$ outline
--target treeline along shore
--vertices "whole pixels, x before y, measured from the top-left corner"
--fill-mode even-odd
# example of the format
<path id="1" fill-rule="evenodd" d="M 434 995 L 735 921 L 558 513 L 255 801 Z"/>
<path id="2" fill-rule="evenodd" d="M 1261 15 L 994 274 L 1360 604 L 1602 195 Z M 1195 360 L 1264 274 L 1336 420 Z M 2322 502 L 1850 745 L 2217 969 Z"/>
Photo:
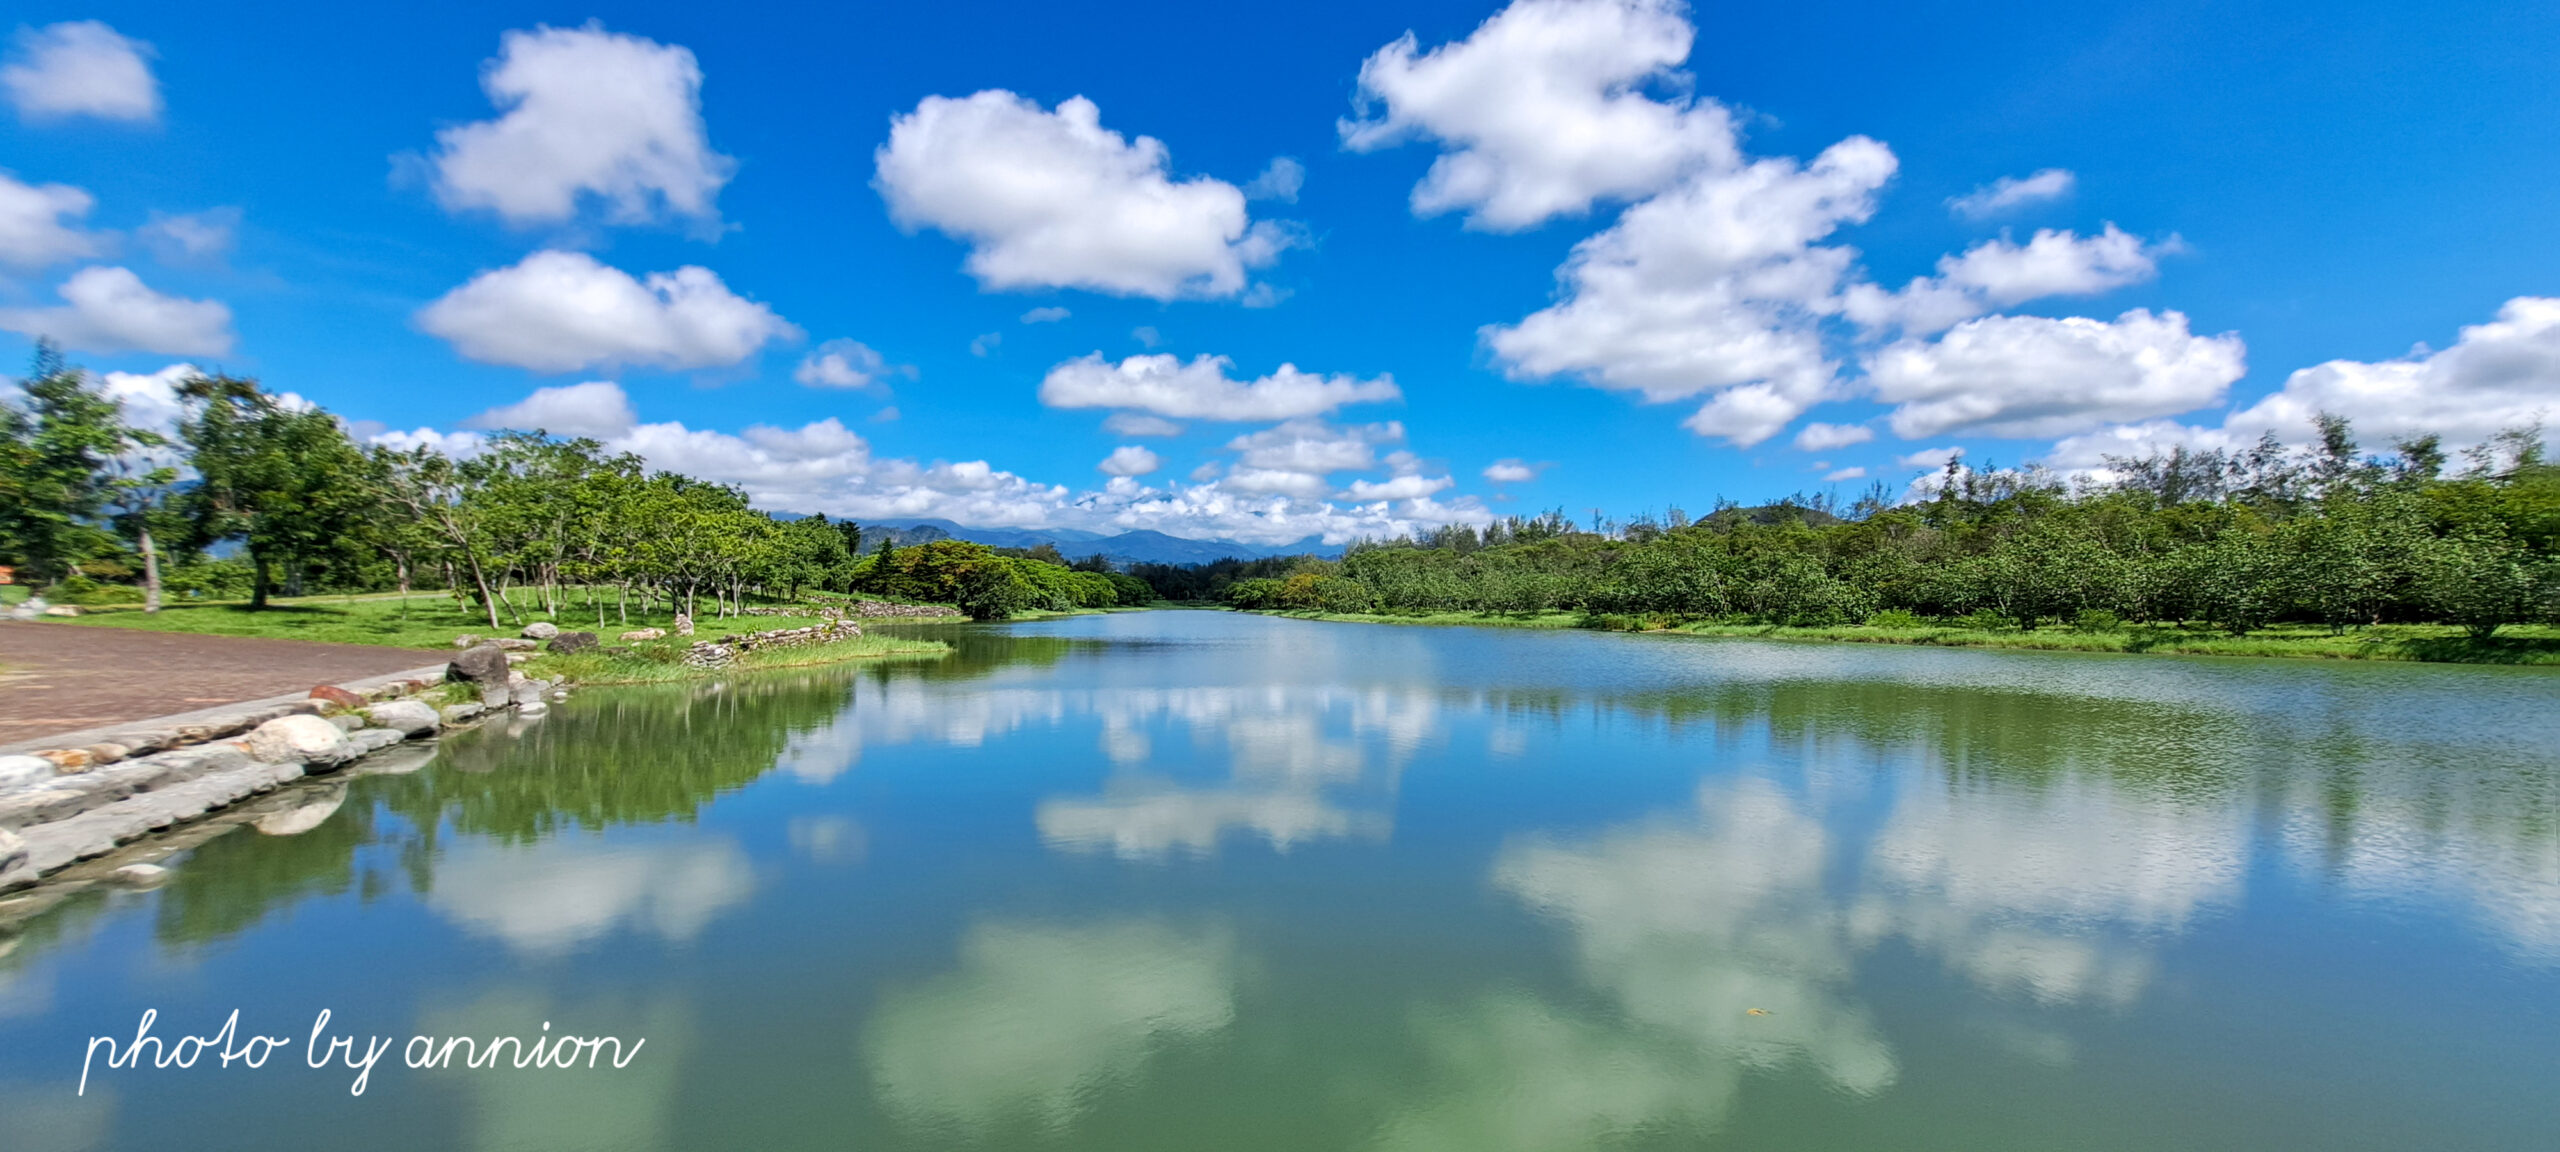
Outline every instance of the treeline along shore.
<path id="1" fill-rule="evenodd" d="M 2450 459 L 2436 436 L 2403 440 L 2381 455 L 2362 452 L 2347 421 L 2323 417 L 2319 443 L 2296 448 L 2268 437 L 2246 451 L 2185 451 L 2109 460 L 2105 478 L 2073 481 L 2043 470 L 1971 470 L 1953 462 L 1905 503 L 1878 489 L 1846 509 L 1813 498 L 1581 529 L 1559 512 L 1354 547 L 1338 562 L 1299 559 L 1231 563 L 1188 571 L 1141 568 L 1169 596 L 1218 599 L 1239 608 L 1417 619 L 1489 616 L 1620 629 L 1783 630 L 1835 639 L 1915 639 L 1961 635 L 2016 646 L 2257 651 L 2244 645 L 2192 645 L 2168 633 L 2203 632 L 2225 637 L 2389 635 L 2421 644 L 2421 658 L 2560 660 L 2560 641 L 2538 627 L 2560 618 L 2560 470 L 2545 458 L 2540 428 L 2516 429 Z M 2319 654 L 2389 655 L 2318 643 Z"/>
<path id="2" fill-rule="evenodd" d="M 753 601 L 859 596 L 953 605 L 974 618 L 1151 602 L 1150 588 L 1094 559 L 1072 566 L 1053 549 L 1001 550 L 953 539 L 900 548 L 888 537 L 866 552 L 860 526 L 819 516 L 793 518 L 757 511 L 739 489 L 645 466 L 638 456 L 608 452 L 594 440 L 502 431 L 468 454 L 358 443 L 334 414 L 246 379 L 204 374 L 179 382 L 175 435 L 135 426 L 94 380 L 45 347 L 15 397 L 0 405 L 0 565 L 57 606 L 134 607 L 150 613 L 178 603 L 241 600 L 254 613 L 281 595 L 441 590 L 467 618 L 494 630 L 541 618 L 592 618 L 599 627 L 693 616 L 739 618 Z"/>
<path id="3" fill-rule="evenodd" d="M 645 466 L 596 442 L 529 431 L 495 432 L 468 453 L 357 442 L 334 414 L 241 378 L 206 374 L 180 382 L 174 436 L 136 427 L 92 379 L 45 347 L 17 395 L 0 405 L 0 563 L 57 603 L 143 609 L 220 601 L 248 614 L 306 592 L 393 593 L 405 618 L 413 591 L 450 599 L 450 620 L 498 629 L 539 617 L 610 625 L 673 619 L 740 620 L 758 602 L 809 605 L 855 598 L 951 605 L 974 619 L 1176 601 L 1359 618 L 1531 622 L 1617 629 L 1780 630 L 1824 638 L 2168 650 L 2255 651 L 2228 638 L 2302 640 L 2309 654 L 2560 663 L 2560 467 L 2547 460 L 2540 428 L 2518 428 L 2454 454 L 2429 435 L 2366 452 L 2345 419 L 2322 417 L 2316 442 L 2111 458 L 2103 471 L 2069 478 L 2039 469 L 1973 469 L 1956 462 L 1902 494 L 1878 486 L 1846 507 L 1824 497 L 1578 524 L 1559 511 L 1352 545 L 1339 561 L 1310 556 L 1117 570 L 1103 559 L 940 539 L 903 546 L 852 522 L 760 512 L 739 489 Z"/>

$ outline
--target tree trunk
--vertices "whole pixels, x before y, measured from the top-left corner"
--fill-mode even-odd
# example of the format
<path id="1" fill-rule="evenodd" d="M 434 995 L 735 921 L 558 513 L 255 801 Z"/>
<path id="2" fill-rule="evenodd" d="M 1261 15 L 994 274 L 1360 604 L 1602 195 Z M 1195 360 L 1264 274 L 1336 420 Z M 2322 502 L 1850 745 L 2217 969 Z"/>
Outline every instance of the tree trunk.
<path id="1" fill-rule="evenodd" d="M 144 610 L 146 614 L 160 612 L 162 604 L 162 589 L 153 539 L 147 526 L 140 526 L 138 530 L 138 540 L 144 564 Z"/>
<path id="2" fill-rule="evenodd" d="M 253 576 L 253 588 L 250 606 L 251 610 L 262 610 L 267 606 L 270 578 L 270 565 L 268 559 L 254 549 L 251 553 Z"/>
<path id="3" fill-rule="evenodd" d="M 495 631 L 500 628 L 495 601 L 483 570 L 476 556 L 469 557 L 473 576 L 485 610 L 490 628 Z"/>

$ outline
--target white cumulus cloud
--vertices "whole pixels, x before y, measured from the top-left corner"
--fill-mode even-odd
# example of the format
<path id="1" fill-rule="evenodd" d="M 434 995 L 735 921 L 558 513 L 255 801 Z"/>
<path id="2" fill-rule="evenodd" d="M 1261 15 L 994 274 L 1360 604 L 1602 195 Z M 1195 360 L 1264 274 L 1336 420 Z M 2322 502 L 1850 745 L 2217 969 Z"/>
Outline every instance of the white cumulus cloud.
<path id="1" fill-rule="evenodd" d="M 1535 479 L 1539 474 L 1541 466 L 1531 465 L 1517 458 L 1506 458 L 1496 461 L 1482 470 L 1483 477 L 1488 481 L 1499 484 L 1514 483 L 1524 483 Z"/>
<path id="2" fill-rule="evenodd" d="M 219 301 L 189 299 L 157 293 L 126 267 L 91 266 L 74 273 L 56 292 L 65 303 L 57 307 L 0 309 L 0 328 L 35 338 L 50 338 L 69 348 L 106 353 L 137 351 L 183 356 L 223 356 L 232 350 L 231 311 Z"/>
<path id="3" fill-rule="evenodd" d="M 0 264 L 26 272 L 63 261 L 103 255 L 105 245 L 102 238 L 79 227 L 78 221 L 94 207 L 94 197 L 84 189 L 62 184 L 30 185 L 0 170 Z"/>
<path id="4" fill-rule="evenodd" d="M 2220 401 L 2245 371 L 2245 346 L 2237 335 L 2196 336 L 2182 313 L 2136 309 L 2110 322 L 2081 317 L 1994 316 L 1962 323 L 1935 342 L 1906 339 L 1876 352 L 1868 362 L 1868 385 L 1877 399 L 1896 406 L 1888 420 L 1896 434 L 1910 440 L 1958 431 L 2001 437 L 2065 436 L 2111 422 L 2137 420 L 2187 411 Z"/>
<path id="5" fill-rule="evenodd" d="M 1363 111 L 1382 104 L 1379 114 L 1339 124 L 1345 147 L 1366 151 L 1420 138 L 1439 141 L 1444 151 L 1412 194 L 1412 208 L 1420 216 L 1464 210 L 1470 227 L 1508 232 L 1586 210 L 1597 200 L 1635 200 L 1663 189 L 1702 165 L 1730 169 L 1737 157 L 1731 116 L 1714 102 L 1655 99 L 1647 86 L 1684 87 L 1689 79 L 1679 70 L 1695 35 L 1678 0 L 1520 0 L 1490 18 L 1465 40 L 1422 52 L 1410 32 L 1367 58 L 1358 77 Z"/>
<path id="6" fill-rule="evenodd" d="M 1847 317 L 1872 330 L 1898 326 L 1905 334 L 1927 334 L 2003 307 L 2047 296 L 2094 295 L 2150 279 L 2156 272 L 2157 255 L 2177 244 L 2149 245 L 2109 223 L 2098 236 L 2082 237 L 2068 231 L 2041 229 L 2023 246 L 2001 237 L 1939 260 L 1937 276 L 1915 278 L 1901 290 L 1889 292 L 1873 284 L 1852 285 L 1843 298 Z"/>
<path id="7" fill-rule="evenodd" d="M 1357 480 L 1339 494 L 1344 498 L 1357 502 L 1405 500 L 1429 496 L 1452 486 L 1455 482 L 1451 477 L 1407 474 L 1393 477 L 1383 481 Z"/>
<path id="8" fill-rule="evenodd" d="M 198 264 L 218 262 L 232 246 L 244 212 L 237 206 L 225 206 L 192 213 L 166 213 L 155 211 L 136 235 L 156 258 L 165 264 Z"/>
<path id="9" fill-rule="evenodd" d="M 1336 472 L 1368 469 L 1376 465 L 1375 445 L 1402 441 L 1404 434 L 1401 423 L 1394 421 L 1339 429 L 1313 420 L 1299 420 L 1234 438 L 1226 447 L 1239 453 L 1239 466 L 1246 469 L 1295 472 L 1321 477 Z"/>
<path id="10" fill-rule="evenodd" d="M 421 329 L 448 341 L 467 359 L 556 373 L 613 365 L 685 370 L 735 364 L 756 354 L 767 342 L 795 338 L 799 331 L 765 305 L 733 294 L 710 270 L 695 265 L 648 275 L 645 282 L 582 253 L 545 249 L 515 265 L 481 273 L 417 313 Z"/>
<path id="11" fill-rule="evenodd" d="M 701 110 L 702 71 L 689 49 L 611 32 L 592 22 L 584 27 L 510 31 L 502 37 L 500 54 L 483 69 L 482 86 L 500 114 L 496 119 L 442 129 L 432 164 L 435 195 L 448 210 L 488 210 L 514 225 L 560 223 L 576 216 L 582 195 L 596 200 L 613 223 L 643 223 L 669 216 L 717 224 L 716 197 L 736 165 L 710 147 Z"/>
<path id="12" fill-rule="evenodd" d="M 1305 170 L 1303 163 L 1292 157 L 1280 156 L 1273 159 L 1260 174 L 1243 186 L 1242 191 L 1248 199 L 1267 199 L 1295 203 L 1304 184 Z"/>
<path id="13" fill-rule="evenodd" d="M 1874 431 L 1866 426 L 1811 422 L 1801 429 L 1793 441 L 1795 447 L 1808 452 L 1818 452 L 1865 442 L 1873 439 Z"/>
<path id="14" fill-rule="evenodd" d="M 1043 306 L 1028 310 L 1020 317 L 1020 321 L 1026 325 L 1066 321 L 1071 315 L 1071 311 L 1065 307 L 1053 306 Z"/>
<path id="15" fill-rule="evenodd" d="M 1363 380 L 1346 374 L 1324 375 L 1305 373 L 1286 363 L 1270 374 L 1247 382 L 1230 377 L 1231 361 L 1223 356 L 1199 355 L 1186 364 L 1170 353 L 1132 356 L 1113 364 L 1097 352 L 1054 366 L 1044 377 L 1039 394 L 1042 403 L 1055 408 L 1113 408 L 1150 412 L 1164 417 L 1241 422 L 1288 419 L 1318 415 L 1349 404 L 1394 401 L 1402 396 L 1390 377 Z"/>
<path id="16" fill-rule="evenodd" d="M 1949 209 L 1958 216 L 1977 219 L 1999 215 L 2019 208 L 2060 199 L 2071 194 L 2076 186 L 2076 176 L 2066 169 L 2048 168 L 2024 177 L 2003 177 L 1960 197 L 1951 198 L 1948 202 Z"/>
<path id="17" fill-rule="evenodd" d="M 1099 470 L 1109 475 L 1130 477 L 1146 475 L 1157 471 L 1161 466 L 1161 458 L 1154 452 L 1142 446 L 1124 445 L 1117 448 L 1097 466 Z"/>
<path id="18" fill-rule="evenodd" d="M 572 385 L 540 388 L 522 401 L 483 412 L 465 423 L 469 427 L 484 429 L 542 430 L 558 435 L 608 439 L 626 433 L 637 424 L 637 416 L 624 390 L 614 382 L 592 381 Z"/>
<path id="19" fill-rule="evenodd" d="M 162 96 L 147 59 L 157 55 L 151 44 L 126 37 L 102 21 L 90 20 L 56 23 L 40 29 L 20 28 L 10 62 L 0 68 L 0 86 L 22 117 L 33 122 L 79 117 L 142 122 L 156 121 L 162 109 Z"/>
<path id="20" fill-rule="evenodd" d="M 1291 242 L 1285 229 L 1249 221 L 1243 191 L 1213 177 L 1171 178 L 1167 146 L 1151 136 L 1131 140 L 1101 125 L 1098 106 L 1083 97 L 1069 98 L 1052 111 L 1007 90 L 986 90 L 965 98 L 927 97 L 912 112 L 893 117 L 890 139 L 876 153 L 876 187 L 900 227 L 939 229 L 971 246 L 965 268 L 989 290 L 1069 287 L 1125 296 L 1226 298 L 1245 291 L 1247 270 L 1269 263 Z"/>
<path id="21" fill-rule="evenodd" d="M 1730 172 L 1706 172 L 1626 210 L 1614 226 L 1579 243 L 1559 274 L 1564 299 L 1509 326 L 1490 326 L 1484 338 L 1508 373 L 1517 380 L 1564 376 L 1660 402 L 1712 394 L 1686 426 L 1745 447 L 1764 440 L 1832 391 L 1836 366 L 1826 357 L 1818 322 L 1838 310 L 1838 292 L 1855 252 L 1818 241 L 1872 214 L 1875 194 L 1898 166 L 1885 145 L 1854 136 L 1827 149 L 1807 166 L 1785 158 L 1762 159 Z"/>
<path id="22" fill-rule="evenodd" d="M 2450 446 L 2477 444 L 2504 430 L 2549 420 L 2560 411 L 2560 297 L 2517 297 L 2506 302 L 2491 322 L 2464 327 L 2452 347 L 2379 362 L 2335 360 L 2292 372 L 2281 389 L 2226 416 L 2219 426 L 2192 426 L 2165 420 L 2121 425 L 2061 440 L 2048 458 L 2059 467 L 2095 467 L 2105 455 L 2139 455 L 2183 445 L 2197 448 L 2242 447 L 2269 431 L 2297 444 L 2310 440 L 2316 415 L 2325 412 L 2347 417 L 2365 443 L 2378 446 L 2393 439 L 2439 433 Z"/>
<path id="23" fill-rule="evenodd" d="M 826 341 L 805 356 L 794 370 L 793 379 L 804 386 L 837 389 L 860 389 L 869 387 L 891 374 L 909 371 L 901 366 L 890 365 L 880 353 L 860 342 L 848 339 Z"/>
<path id="24" fill-rule="evenodd" d="M 197 365 L 176 362 L 150 374 L 107 371 L 101 378 L 101 392 L 119 403 L 123 418 L 128 425 L 175 438 L 186 410 L 176 391 L 180 383 L 201 373 Z"/>

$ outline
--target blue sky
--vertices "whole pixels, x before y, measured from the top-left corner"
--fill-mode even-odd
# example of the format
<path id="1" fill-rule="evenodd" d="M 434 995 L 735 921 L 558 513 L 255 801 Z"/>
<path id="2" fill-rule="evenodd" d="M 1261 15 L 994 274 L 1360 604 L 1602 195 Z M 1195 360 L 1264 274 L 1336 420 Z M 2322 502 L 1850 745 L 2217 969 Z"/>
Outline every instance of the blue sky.
<path id="1" fill-rule="evenodd" d="M 1957 447 L 1971 460 L 2095 468 L 2105 453 L 2299 434 L 2311 411 L 2342 410 L 2381 443 L 2423 429 L 2472 442 L 2560 401 L 2560 11 L 2520 4 L 1706 5 L 1564 0 L 1519 4 L 886 6 L 833 12 L 692 5 L 264 6 L 253 20 L 203 4 L 18 5 L 0 92 L 0 356 L 51 333 L 150 413 L 175 363 L 220 367 L 318 401 L 372 434 L 469 450 L 472 428 L 531 423 L 594 434 L 664 465 L 741 484 L 774 509 L 1281 540 L 1373 534 L 1558 506 L 1623 513 L 1908 479 Z"/>

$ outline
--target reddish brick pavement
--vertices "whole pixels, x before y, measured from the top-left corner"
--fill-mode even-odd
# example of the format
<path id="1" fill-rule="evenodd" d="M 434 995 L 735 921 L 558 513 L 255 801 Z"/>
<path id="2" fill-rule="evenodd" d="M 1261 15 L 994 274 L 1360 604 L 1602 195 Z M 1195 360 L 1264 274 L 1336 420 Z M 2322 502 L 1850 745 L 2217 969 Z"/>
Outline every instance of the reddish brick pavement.
<path id="1" fill-rule="evenodd" d="M 59 623 L 0 621 L 0 745 L 111 723 L 136 720 L 305 690 L 315 686 L 416 668 L 437 662 L 440 654 L 425 650 L 157 632 Z"/>

